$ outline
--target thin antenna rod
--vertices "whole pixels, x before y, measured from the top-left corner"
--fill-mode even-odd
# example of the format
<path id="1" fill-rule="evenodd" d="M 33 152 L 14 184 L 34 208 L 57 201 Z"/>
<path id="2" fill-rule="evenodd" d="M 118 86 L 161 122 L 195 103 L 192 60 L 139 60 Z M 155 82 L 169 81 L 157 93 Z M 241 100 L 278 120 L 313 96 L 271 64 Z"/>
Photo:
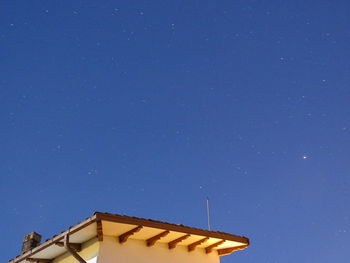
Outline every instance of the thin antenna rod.
<path id="1" fill-rule="evenodd" d="M 211 230 L 210 219 L 210 210 L 209 203 L 209 199 L 210 198 L 206 197 L 207 212 L 207 216 L 208 230 Z"/>

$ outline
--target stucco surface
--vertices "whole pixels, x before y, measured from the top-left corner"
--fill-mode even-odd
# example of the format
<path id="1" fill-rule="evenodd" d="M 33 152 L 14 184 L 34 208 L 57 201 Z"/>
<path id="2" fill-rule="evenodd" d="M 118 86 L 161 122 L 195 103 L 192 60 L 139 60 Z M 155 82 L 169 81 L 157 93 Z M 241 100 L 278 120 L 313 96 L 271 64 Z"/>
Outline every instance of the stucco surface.
<path id="1" fill-rule="evenodd" d="M 156 244 L 151 247 L 147 247 L 145 241 L 129 239 L 126 243 L 120 244 L 115 237 L 104 236 L 104 240 L 100 245 L 100 250 L 97 263 L 115 263 L 119 262 L 128 263 L 220 263 L 219 257 L 215 251 L 209 254 L 205 253 L 204 249 L 197 249 L 189 253 L 186 246 L 177 246 L 175 249 L 169 250 L 166 244 Z"/>

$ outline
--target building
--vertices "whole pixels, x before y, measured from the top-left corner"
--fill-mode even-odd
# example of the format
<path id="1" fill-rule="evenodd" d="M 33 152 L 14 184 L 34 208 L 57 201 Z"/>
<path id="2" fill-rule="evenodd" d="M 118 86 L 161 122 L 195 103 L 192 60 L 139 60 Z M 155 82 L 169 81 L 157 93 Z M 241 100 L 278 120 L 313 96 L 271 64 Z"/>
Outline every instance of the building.
<path id="1" fill-rule="evenodd" d="M 174 224 L 151 220 L 113 214 L 96 212 L 93 216 L 44 242 L 40 244 L 41 236 L 34 232 L 26 236 L 23 243 L 22 254 L 9 261 L 9 263 L 113 263 L 121 262 L 128 263 L 156 263 L 160 262 L 169 263 L 219 263 L 221 257 L 246 248 L 249 244 L 249 238 L 225 233 L 205 230 Z"/>

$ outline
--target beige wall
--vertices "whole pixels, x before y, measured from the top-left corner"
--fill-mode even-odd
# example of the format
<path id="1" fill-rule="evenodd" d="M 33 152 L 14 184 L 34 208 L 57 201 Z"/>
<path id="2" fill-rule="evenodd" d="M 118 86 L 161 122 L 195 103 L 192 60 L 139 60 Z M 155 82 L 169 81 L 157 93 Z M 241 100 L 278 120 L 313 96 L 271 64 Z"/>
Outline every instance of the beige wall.
<path id="1" fill-rule="evenodd" d="M 104 236 L 104 240 L 100 244 L 100 250 L 97 263 L 220 263 L 219 257 L 214 250 L 212 253 L 206 254 L 204 250 L 198 248 L 191 252 L 187 252 L 187 247 L 178 245 L 175 249 L 169 250 L 166 244 L 161 244 L 157 243 L 151 247 L 146 247 L 145 241 L 129 239 L 126 243 L 120 244 L 115 237 Z"/>
<path id="2" fill-rule="evenodd" d="M 82 244 L 82 249 L 78 254 L 88 263 L 96 263 L 97 256 L 99 252 L 99 244 L 98 239 L 94 238 Z M 77 260 L 68 253 L 66 253 L 54 259 L 53 263 L 73 263 L 78 262 Z"/>
<path id="3" fill-rule="evenodd" d="M 169 250 L 166 244 L 161 244 L 157 243 L 151 247 L 147 247 L 145 241 L 129 239 L 126 243 L 122 244 L 118 243 L 116 237 L 104 236 L 103 242 L 98 242 L 96 238 L 90 240 L 82 245 L 82 250 L 78 254 L 88 263 L 220 263 L 219 257 L 215 251 L 206 255 L 204 249 L 198 248 L 191 252 L 187 252 L 187 247 L 179 245 L 176 248 Z M 54 259 L 53 263 L 74 263 L 79 262 L 68 253 L 66 253 Z"/>

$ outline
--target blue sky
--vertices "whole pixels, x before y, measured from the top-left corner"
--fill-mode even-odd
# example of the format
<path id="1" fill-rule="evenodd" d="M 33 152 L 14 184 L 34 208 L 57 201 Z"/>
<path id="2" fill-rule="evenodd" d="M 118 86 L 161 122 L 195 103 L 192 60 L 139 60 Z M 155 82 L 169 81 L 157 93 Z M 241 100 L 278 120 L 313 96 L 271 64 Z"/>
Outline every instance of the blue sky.
<path id="1" fill-rule="evenodd" d="M 248 249 L 223 258 L 222 262 L 348 262 L 350 235 L 350 163 L 349 49 L 350 43 L 350 5 L 348 1 L 67 1 L 19 1 L 13 0 L 0 3 L 0 114 L 1 118 L 0 141 L 0 193 L 2 218 L 0 228 L 1 261 L 5 262 L 19 253 L 24 234 L 36 230 L 46 239 L 98 211 L 124 214 L 206 228 L 205 197 L 210 196 L 213 229 L 250 237 L 252 244 Z"/>

